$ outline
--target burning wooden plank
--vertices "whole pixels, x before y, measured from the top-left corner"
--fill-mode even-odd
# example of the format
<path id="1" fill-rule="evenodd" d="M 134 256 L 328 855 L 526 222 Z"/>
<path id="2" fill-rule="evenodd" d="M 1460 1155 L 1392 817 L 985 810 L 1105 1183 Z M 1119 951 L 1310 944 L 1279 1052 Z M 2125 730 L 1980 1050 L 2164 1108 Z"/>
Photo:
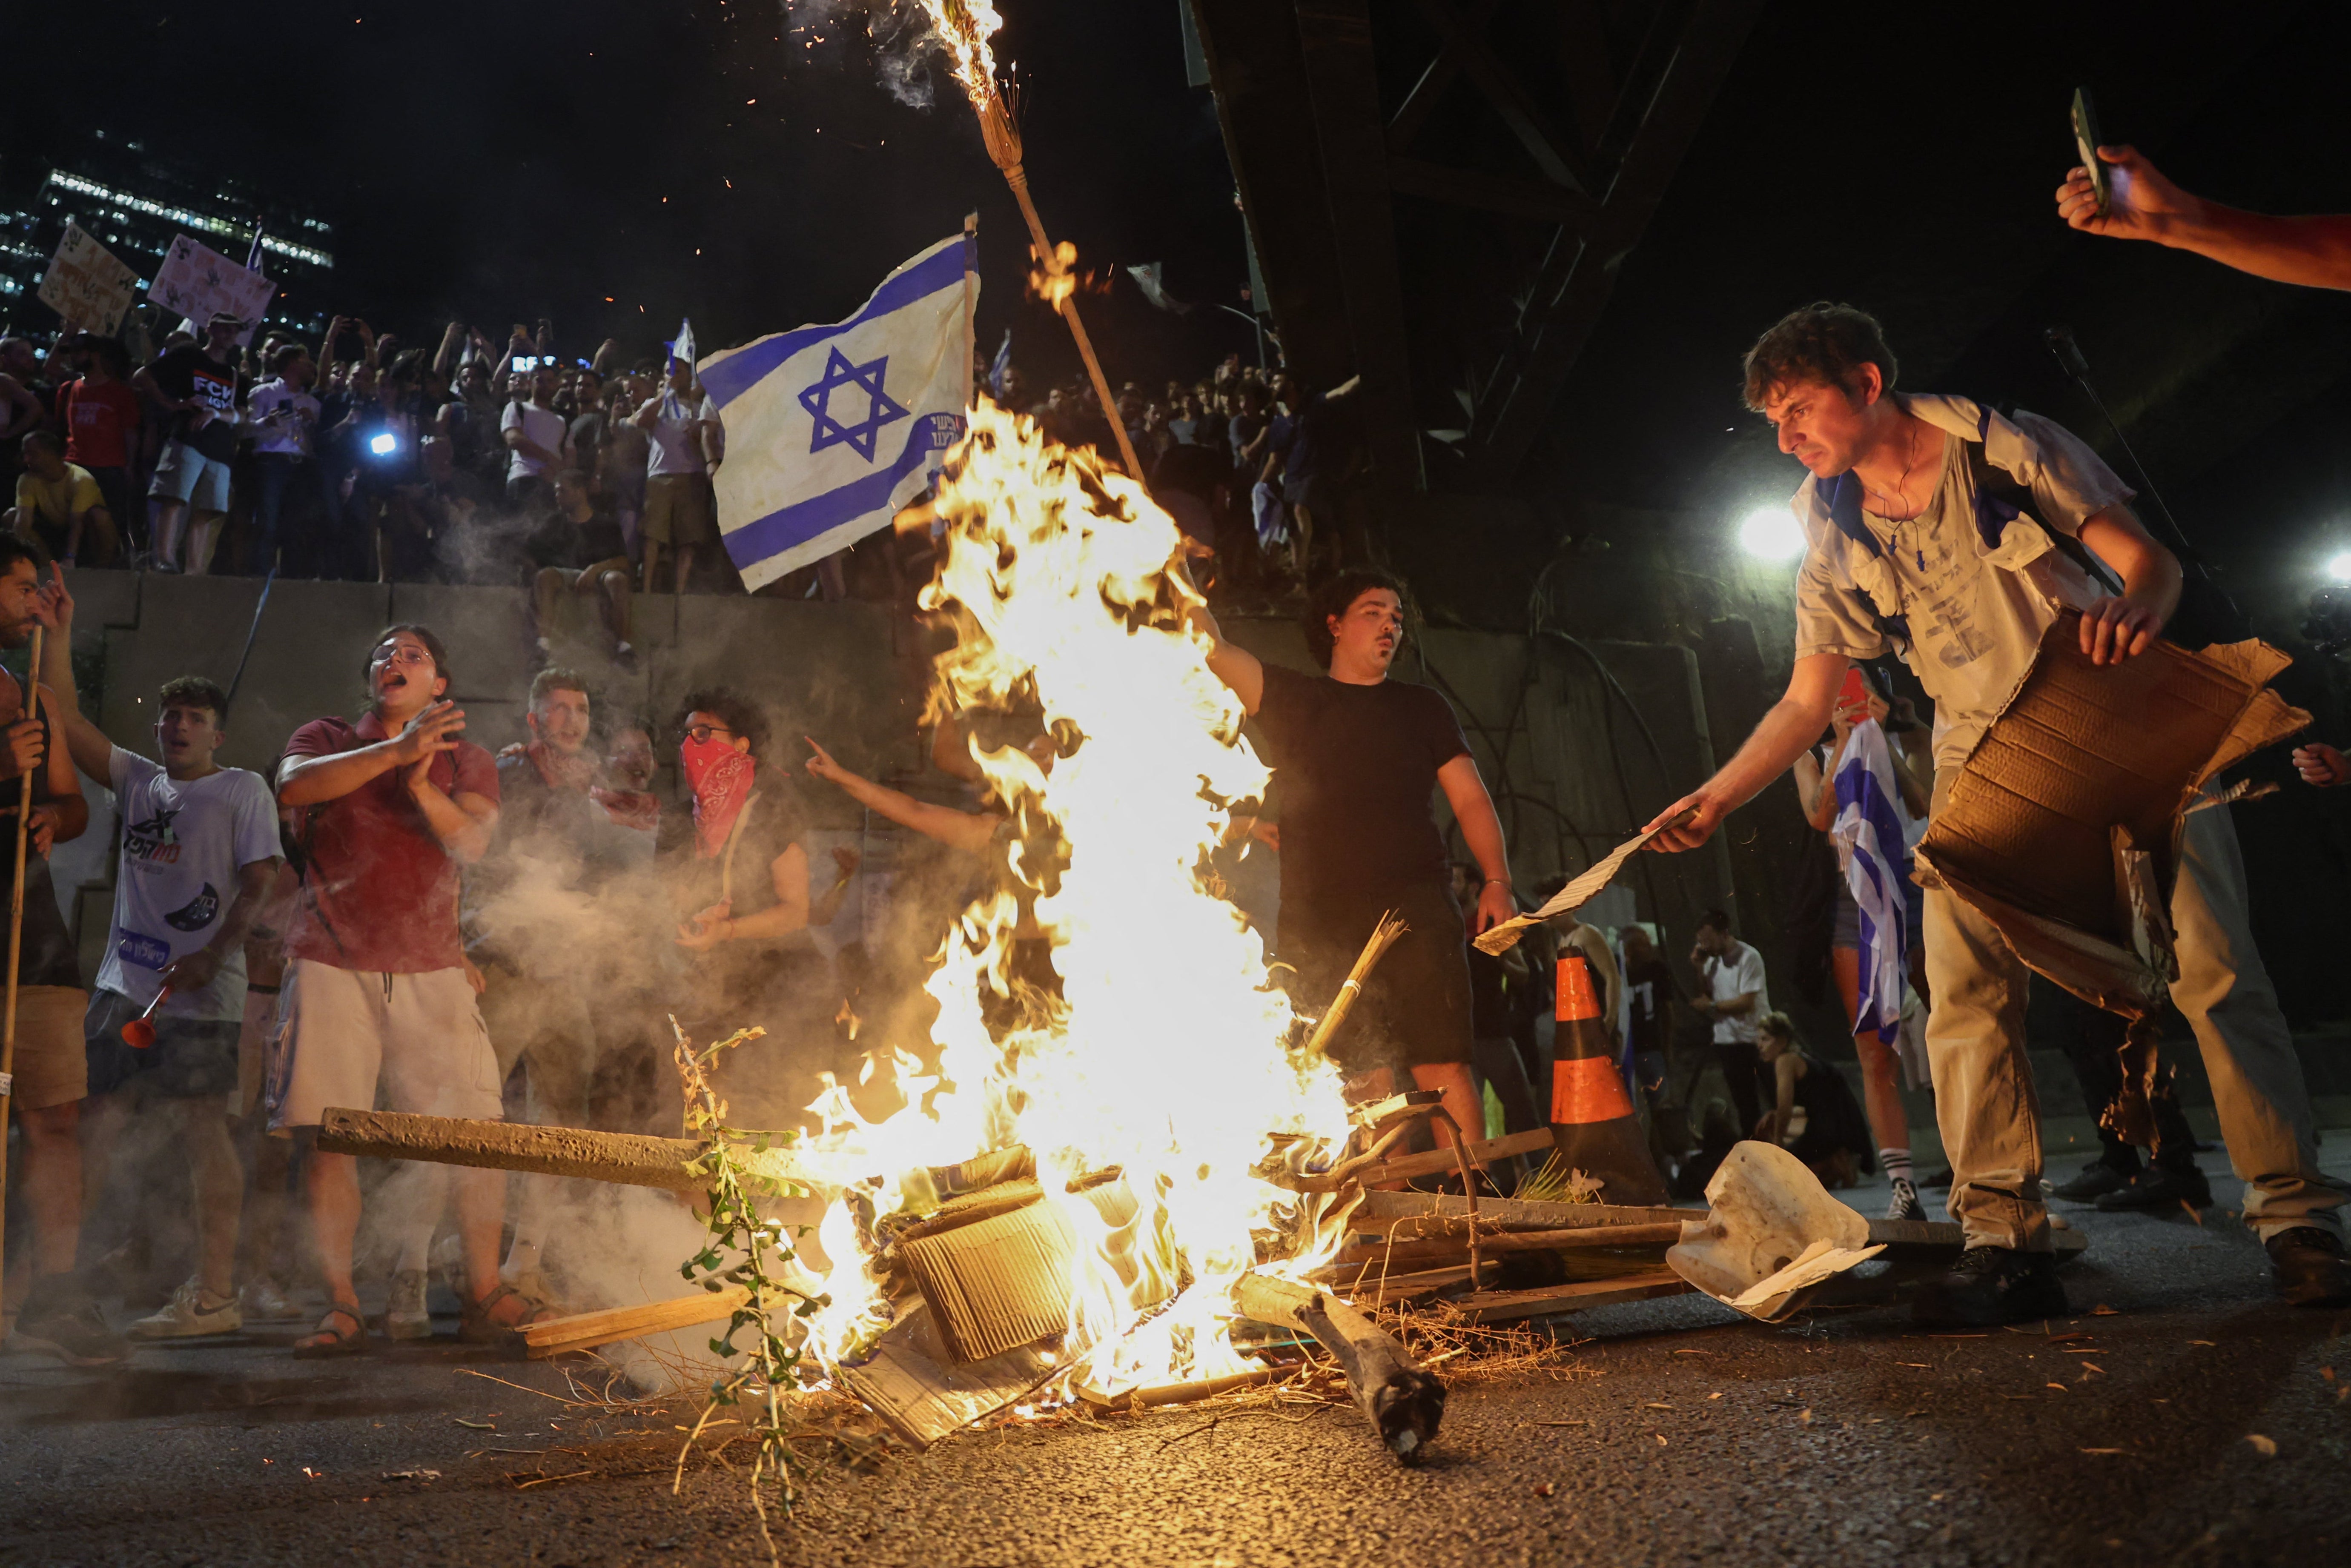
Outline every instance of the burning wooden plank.
<path id="1" fill-rule="evenodd" d="M 1295 1328 L 1311 1335 L 1337 1359 L 1357 1404 L 1393 1453 L 1411 1463 L 1437 1432 L 1447 1396 L 1443 1384 L 1417 1365 L 1401 1345 L 1343 1302 L 1315 1287 L 1253 1272 L 1240 1276 L 1232 1294 L 1240 1314 L 1255 1321 Z"/>

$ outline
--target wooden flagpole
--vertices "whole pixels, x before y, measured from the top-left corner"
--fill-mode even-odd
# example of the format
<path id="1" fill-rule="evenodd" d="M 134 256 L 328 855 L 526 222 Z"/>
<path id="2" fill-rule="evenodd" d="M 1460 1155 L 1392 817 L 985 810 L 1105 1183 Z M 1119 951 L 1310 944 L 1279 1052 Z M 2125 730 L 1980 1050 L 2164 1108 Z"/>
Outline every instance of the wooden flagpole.
<path id="1" fill-rule="evenodd" d="M 7 1181 L 5 1143 L 7 1120 L 13 1107 L 13 1065 L 17 1030 L 17 1012 L 26 871 L 35 769 L 22 774 L 14 846 L 15 881 L 11 898 L 4 1021 L 0 1021 L 0 1257 L 5 1257 Z M 35 624 L 29 644 L 26 688 L 26 717 L 38 719 L 38 681 L 43 651 L 44 627 Z"/>

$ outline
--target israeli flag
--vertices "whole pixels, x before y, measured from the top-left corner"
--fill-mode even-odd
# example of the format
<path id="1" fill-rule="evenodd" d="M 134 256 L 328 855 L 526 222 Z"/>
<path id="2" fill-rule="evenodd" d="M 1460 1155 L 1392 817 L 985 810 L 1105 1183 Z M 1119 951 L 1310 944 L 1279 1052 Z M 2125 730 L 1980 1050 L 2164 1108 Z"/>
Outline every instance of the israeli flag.
<path id="1" fill-rule="evenodd" d="M 1855 1033 L 1873 1029 L 1884 1044 L 1891 1046 L 1899 1033 L 1907 975 L 1906 896 L 1901 873 L 1907 856 L 1897 786 L 1886 733 L 1878 722 L 1869 718 L 1852 730 L 1834 780 L 1838 811 L 1832 827 L 1850 890 L 1859 910 L 1860 980 Z"/>
<path id="2" fill-rule="evenodd" d="M 961 234 L 933 246 L 893 272 L 855 315 L 837 325 L 804 327 L 703 359 L 697 368 L 703 388 L 719 408 L 726 456 L 714 480 L 719 520 L 728 554 L 751 590 L 820 559 L 881 528 L 926 485 L 942 452 L 961 437 L 972 389 L 971 315 L 979 288 L 972 235 Z"/>

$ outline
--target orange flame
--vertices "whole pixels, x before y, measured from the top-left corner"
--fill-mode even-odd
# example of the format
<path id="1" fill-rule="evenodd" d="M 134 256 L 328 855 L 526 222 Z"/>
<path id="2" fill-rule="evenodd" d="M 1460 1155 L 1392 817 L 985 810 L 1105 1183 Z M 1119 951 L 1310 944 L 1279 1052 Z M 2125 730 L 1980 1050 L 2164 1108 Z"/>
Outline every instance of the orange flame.
<path id="1" fill-rule="evenodd" d="M 1186 619 L 1196 596 L 1177 572 L 1182 535 L 1138 486 L 1092 457 L 1047 443 L 1034 425 L 982 400 L 946 466 L 937 503 L 945 556 L 923 605 L 954 621 L 957 643 L 937 659 L 939 704 L 954 711 L 1037 709 L 1060 745 L 1050 773 L 1020 745 L 974 753 L 1017 829 L 1008 865 L 1020 888 L 994 890 L 964 912 L 928 987 L 938 1002 L 935 1072 L 904 1051 L 888 1060 L 905 1108 L 870 1122 L 838 1087 L 815 1107 L 828 1123 L 809 1157 L 854 1180 L 877 1216 L 935 1207 L 925 1170 L 1018 1143 L 1032 1149 L 1047 1196 L 1090 1247 L 1064 1342 L 1064 1363 L 1097 1388 L 1217 1376 L 1244 1367 L 1225 1334 L 1231 1280 L 1269 1255 L 1301 1267 L 1334 1240 L 1314 1204 L 1261 1179 L 1270 1135 L 1283 1135 L 1292 1162 L 1337 1148 L 1348 1127 L 1337 1072 L 1295 1048 L 1291 1008 L 1269 977 L 1261 941 L 1207 879 L 1207 857 L 1230 828 L 1229 805 L 1261 795 L 1270 775 L 1242 735 L 1240 703 L 1207 666 L 1209 643 Z M 846 1204 L 834 1203 L 820 1229 L 832 1303 L 811 1322 L 812 1348 L 830 1364 L 868 1344 L 892 1316 Z M 1017 1023 L 984 1007 L 1016 974 L 1014 936 L 1041 929 L 1062 982 L 1058 996 L 1029 992 Z M 1097 1206 L 1071 1186 L 1114 1165 L 1134 1201 Z"/>

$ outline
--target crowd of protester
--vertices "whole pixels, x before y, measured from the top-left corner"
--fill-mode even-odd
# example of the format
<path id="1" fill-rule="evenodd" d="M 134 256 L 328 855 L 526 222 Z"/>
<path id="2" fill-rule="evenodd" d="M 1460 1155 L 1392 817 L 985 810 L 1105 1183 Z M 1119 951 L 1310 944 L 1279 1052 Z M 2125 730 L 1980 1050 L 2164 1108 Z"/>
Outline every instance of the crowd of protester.
<path id="1" fill-rule="evenodd" d="M 558 353 L 549 323 L 513 327 L 502 343 L 455 321 L 429 348 L 338 316 L 316 343 L 222 316 L 165 332 L 142 306 L 116 337 L 65 327 L 44 350 L 26 337 L 0 338 L 0 498 L 13 498 L 9 528 L 60 563 L 162 572 L 532 586 L 544 615 L 567 595 L 587 599 L 618 657 L 628 659 L 630 592 L 743 591 L 721 539 L 712 480 L 726 456 L 719 414 L 683 360 L 626 359 L 610 339 L 587 358 Z M 1229 585 L 1286 588 L 1342 557 L 1334 496 L 1351 447 L 1342 423 L 1349 385 L 1312 395 L 1285 371 L 1246 366 L 1236 354 L 1193 385 L 1123 386 L 1114 407 L 1154 493 Z M 922 542 L 883 536 L 761 589 L 777 597 L 904 598 L 923 577 Z M 1017 366 L 976 366 L 978 385 L 1066 441 L 1116 452 L 1110 420 L 1084 381 L 1032 394 Z"/>
<path id="2" fill-rule="evenodd" d="M 1117 391 L 1115 411 L 1155 497 L 1201 551 L 1212 553 L 1226 587 L 1279 589 L 1318 579 L 1344 564 L 1347 549 L 1339 526 L 1339 493 L 1353 474 L 1356 446 L 1345 415 L 1355 381 L 1311 394 L 1285 369 L 1248 366 L 1235 353 L 1195 383 L 1169 380 L 1157 393 L 1132 381 Z M 1004 405 L 1031 415 L 1054 440 L 1113 453 L 1116 440 L 1092 386 L 1081 379 L 1035 396 L 1015 366 L 993 380 L 993 393 Z"/>

